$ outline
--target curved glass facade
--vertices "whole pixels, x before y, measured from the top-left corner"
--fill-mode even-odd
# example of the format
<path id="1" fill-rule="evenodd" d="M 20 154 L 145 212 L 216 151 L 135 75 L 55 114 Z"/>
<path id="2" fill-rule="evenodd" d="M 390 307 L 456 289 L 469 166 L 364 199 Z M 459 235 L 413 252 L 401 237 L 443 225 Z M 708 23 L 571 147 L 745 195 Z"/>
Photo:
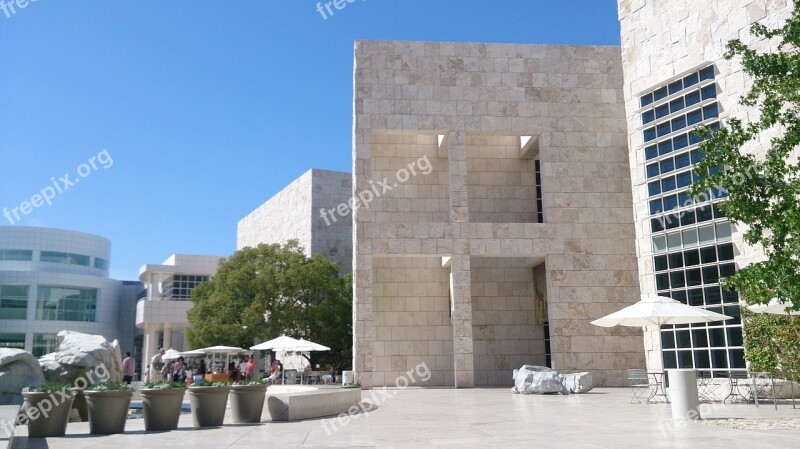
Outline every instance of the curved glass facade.
<path id="1" fill-rule="evenodd" d="M 101 335 L 108 340 L 119 339 L 125 349 L 132 349 L 135 327 L 130 317 L 135 311 L 135 296 L 142 284 L 130 285 L 108 278 L 110 242 L 102 237 L 78 232 L 44 228 L 10 226 L 0 228 L 0 330 L 0 346 L 26 349 L 39 356 L 54 350 L 58 331 L 66 330 Z M 127 314 L 123 307 L 133 308 Z"/>

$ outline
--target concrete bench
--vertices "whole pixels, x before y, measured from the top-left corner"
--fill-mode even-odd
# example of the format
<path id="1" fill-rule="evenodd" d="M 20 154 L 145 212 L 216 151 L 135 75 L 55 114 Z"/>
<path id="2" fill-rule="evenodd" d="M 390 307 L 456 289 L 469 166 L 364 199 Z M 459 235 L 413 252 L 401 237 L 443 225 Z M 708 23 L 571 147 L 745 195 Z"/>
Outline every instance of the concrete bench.
<path id="1" fill-rule="evenodd" d="M 267 405 L 266 410 L 269 414 L 269 418 L 273 421 L 291 421 L 329 416 L 345 413 L 353 406 L 357 406 L 361 400 L 361 388 L 322 388 L 318 389 L 309 387 L 281 392 L 279 388 L 270 387 L 267 393 Z"/>

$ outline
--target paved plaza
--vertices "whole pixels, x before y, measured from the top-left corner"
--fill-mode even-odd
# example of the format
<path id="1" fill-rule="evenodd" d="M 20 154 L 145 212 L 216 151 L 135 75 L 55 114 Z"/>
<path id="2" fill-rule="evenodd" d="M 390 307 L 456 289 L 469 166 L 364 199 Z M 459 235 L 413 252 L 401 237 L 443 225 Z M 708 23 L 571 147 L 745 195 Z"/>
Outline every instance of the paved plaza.
<path id="1" fill-rule="evenodd" d="M 671 420 L 669 404 L 629 404 L 630 390 L 622 388 L 597 389 L 588 394 L 569 396 L 526 396 L 512 394 L 509 389 L 415 389 L 364 392 L 363 399 L 379 406 L 366 415 L 359 415 L 345 425 L 319 419 L 287 423 L 265 422 L 259 425 L 226 425 L 220 428 L 193 430 L 190 415 L 182 415 L 178 430 L 170 432 L 144 432 L 142 419 L 129 421 L 125 435 L 90 436 L 88 423 L 70 423 L 65 438 L 28 439 L 18 434 L 14 448 L 19 449 L 47 449 L 185 447 L 195 449 L 251 448 L 270 447 L 291 448 L 421 448 L 482 447 L 612 448 L 631 447 L 666 448 L 797 448 L 800 430 L 753 430 L 727 429 L 711 423 L 684 423 Z M 711 411 L 706 415 L 720 425 L 724 418 L 768 419 L 772 422 L 800 421 L 800 408 L 794 410 L 790 404 L 779 404 L 777 412 L 770 403 L 757 408 L 752 404 L 703 405 Z"/>

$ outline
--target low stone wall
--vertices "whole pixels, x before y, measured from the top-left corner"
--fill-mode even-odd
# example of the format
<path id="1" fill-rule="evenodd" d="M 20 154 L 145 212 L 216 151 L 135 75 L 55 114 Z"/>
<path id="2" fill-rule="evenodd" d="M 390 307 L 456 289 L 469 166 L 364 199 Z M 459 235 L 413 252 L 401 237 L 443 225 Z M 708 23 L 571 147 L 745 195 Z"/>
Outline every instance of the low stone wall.
<path id="1" fill-rule="evenodd" d="M 341 413 L 345 413 L 353 406 L 357 406 L 361 400 L 361 388 L 325 388 L 302 391 L 289 391 L 285 393 L 277 391 L 273 392 L 271 387 L 267 394 L 267 405 L 261 419 L 268 419 L 274 421 L 291 421 L 337 415 Z"/>

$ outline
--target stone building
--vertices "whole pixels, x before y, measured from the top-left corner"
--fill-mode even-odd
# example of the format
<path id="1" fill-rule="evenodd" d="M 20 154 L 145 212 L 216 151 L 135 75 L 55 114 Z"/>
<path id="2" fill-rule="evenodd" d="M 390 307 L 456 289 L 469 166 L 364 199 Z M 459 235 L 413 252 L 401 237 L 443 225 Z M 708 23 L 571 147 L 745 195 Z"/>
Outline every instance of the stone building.
<path id="1" fill-rule="evenodd" d="M 251 213 L 239 221 L 237 229 L 237 249 L 256 246 L 261 243 L 285 243 L 291 239 L 297 239 L 308 255 L 319 254 L 338 264 L 342 274 L 352 272 L 352 216 L 348 202 L 352 193 L 351 173 L 314 169 L 310 169 Z"/>
<path id="2" fill-rule="evenodd" d="M 354 367 L 363 386 L 392 385 L 409 370 L 424 362 L 433 374 L 427 384 L 462 387 L 512 385 L 511 370 L 523 364 L 551 364 L 555 369 L 592 371 L 596 385 L 622 385 L 627 368 L 645 365 L 641 331 L 623 328 L 603 329 L 592 326 L 589 321 L 640 300 L 619 47 L 480 44 L 362 41 L 355 46 L 354 148 L 353 153 L 354 197 L 371 199 L 354 205 Z"/>
<path id="3" fill-rule="evenodd" d="M 650 330 L 645 336 L 648 368 L 692 368 L 712 371 L 715 375 L 745 367 L 738 293 L 721 291 L 719 279 L 763 256 L 762 252 L 746 246 L 742 239 L 742 230 L 730 224 L 716 205 L 725 192 L 712 192 L 711 200 L 695 203 L 684 192 L 692 179 L 692 167 L 702 156 L 697 149 L 700 139 L 689 130 L 700 124 L 714 127 L 729 117 L 738 117 L 746 122 L 753 112 L 740 105 L 738 100 L 748 89 L 748 82 L 738 61 L 726 61 L 723 57 L 725 43 L 738 37 L 748 44 L 754 41 L 748 30 L 751 23 L 758 22 L 771 27 L 781 26 L 791 13 L 794 2 L 783 0 L 728 0 L 715 2 L 631 0 L 620 0 L 618 4 L 621 32 L 625 109 L 628 131 L 639 281 L 643 294 L 655 293 L 735 317 L 726 322 L 689 326 L 663 326 L 661 330 Z M 758 50 L 775 50 L 775 43 L 758 42 Z M 757 154 L 764 151 L 754 144 L 749 149 Z"/>

